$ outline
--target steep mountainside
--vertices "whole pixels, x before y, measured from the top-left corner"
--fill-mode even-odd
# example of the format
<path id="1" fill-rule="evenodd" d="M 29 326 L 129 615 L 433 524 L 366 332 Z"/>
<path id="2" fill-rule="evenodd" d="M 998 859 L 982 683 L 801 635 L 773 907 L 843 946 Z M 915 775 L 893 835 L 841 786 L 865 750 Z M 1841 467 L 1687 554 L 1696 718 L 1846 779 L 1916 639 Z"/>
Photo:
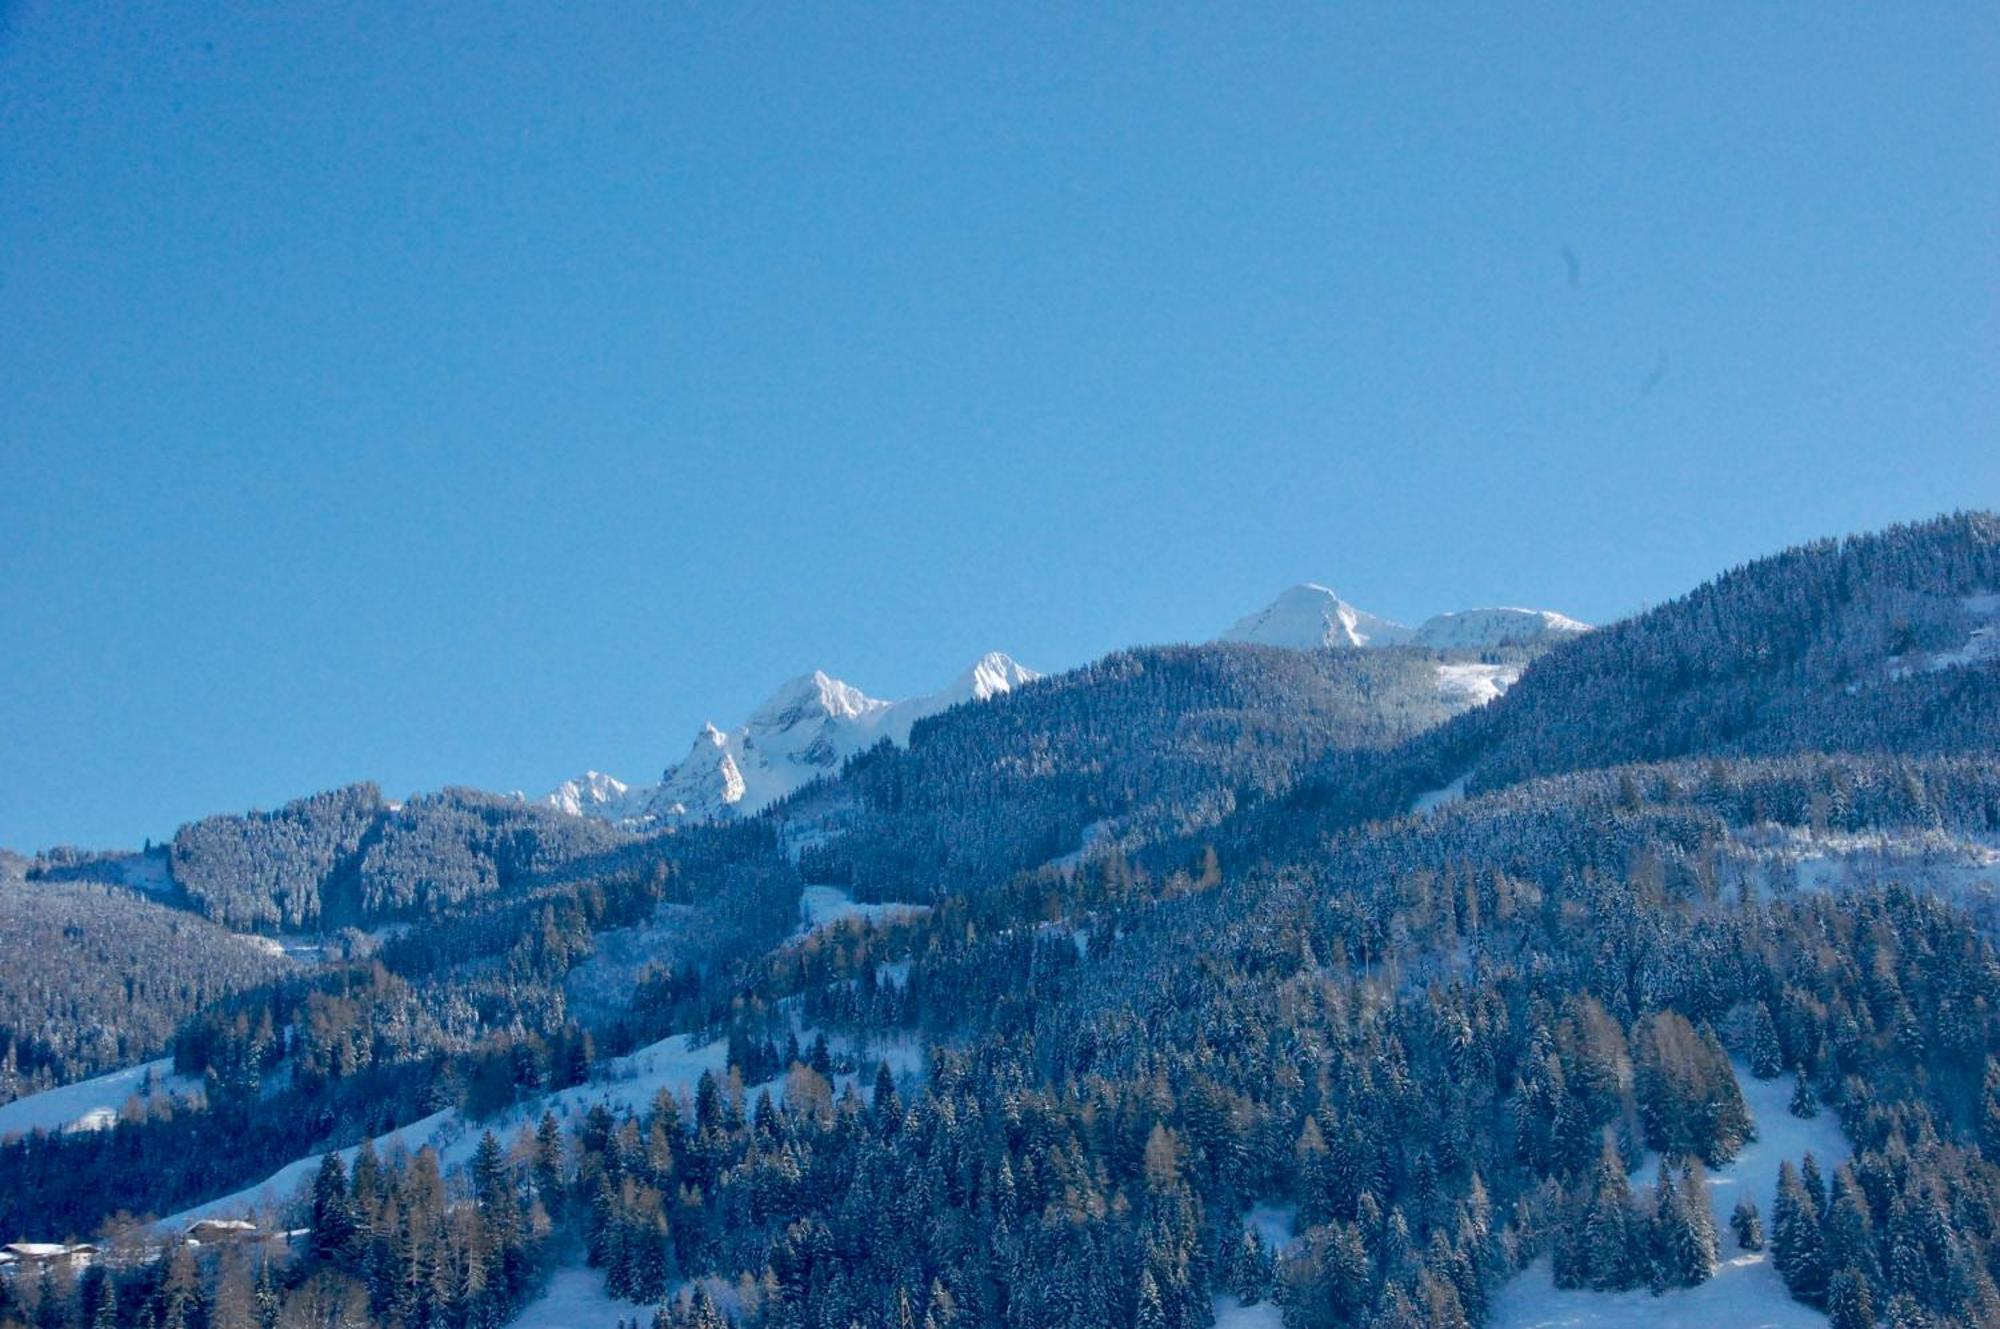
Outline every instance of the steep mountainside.
<path id="1" fill-rule="evenodd" d="M 847 1327 L 1192 1329 L 1259 1318 L 1295 1329 L 1465 1329 L 1486 1323 L 1510 1279 L 1563 1288 L 1565 1314 L 1648 1305 L 1669 1318 L 1732 1305 L 1717 1268 L 1755 1265 L 1770 1307 L 1848 1326 L 2000 1324 L 2000 671 L 2000 520 L 1979 513 L 1808 547 L 1750 564 L 1632 621 L 1589 631 L 1529 610 L 1453 615 L 1406 644 L 1302 650 L 1238 643 L 1136 650 L 899 724 L 886 707 L 819 675 L 787 688 L 722 755 L 858 743 L 755 816 L 680 820 L 642 835 L 525 801 L 451 790 L 392 808 L 368 785 L 185 828 L 167 853 L 0 860 L 28 912 L 6 1019 L 55 1027 L 68 1000 L 106 1035 L 72 1056 L 148 1055 L 169 1020 L 174 1070 L 204 1088 L 95 1131 L 0 1142 L 0 1240 L 94 1234 L 119 1211 L 247 1216 L 300 1236 L 276 1243 L 267 1305 L 360 1323 L 498 1324 L 530 1302 L 557 1260 L 618 1313 L 678 1329 Z M 218 1308 L 253 1302 L 244 1266 L 131 1232 L 106 1259 L 107 1319 L 170 1323 L 193 1287 Z M 128 1041 L 89 982 L 65 990 L 42 965 L 64 946 L 144 993 L 153 1024 Z M 1719 1233 L 1706 1200 L 1737 1184 L 1754 1128 L 1777 1183 Z M 187 911 L 266 930 L 367 922 L 370 932 L 288 939 L 290 962 Z M 1806 1140 L 1843 1139 L 1839 1158 L 1769 1158 Z M 1771 1129 L 1775 1102 L 1823 1120 L 1817 1132 Z M 602 781 L 573 790 L 578 806 L 631 796 Z M 247 977 L 207 956 L 258 956 L 274 970 Z"/>
<path id="2" fill-rule="evenodd" d="M 1974 752 L 2000 748 L 2000 675 L 1982 650 L 2000 612 L 2000 516 L 1976 512 L 1798 548 L 1746 565 L 1641 616 L 1576 637 L 1539 657 L 1504 698 L 1422 737 L 1390 763 L 1363 766 L 1335 759 L 1314 777 L 1300 802 L 1324 805 L 1336 822 L 1398 813 L 1427 791 L 1451 785 L 1474 792 L 1566 771 L 1698 754 L 1757 755 L 1806 750 L 1857 752 Z"/>
<path id="3" fill-rule="evenodd" d="M 291 971 L 295 966 L 271 947 L 118 886 L 82 881 L 26 881 L 19 859 L 0 864 L 0 1037 L 0 1103 L 46 1087 L 115 1069 L 156 1055 L 179 1026 L 213 1002 Z"/>
<path id="4" fill-rule="evenodd" d="M 1486 698 L 1441 679 L 1439 658 L 1428 651 L 1398 649 L 1308 653 L 1240 644 L 1127 651 L 982 706 L 956 710 L 916 726 L 907 748 L 880 748 L 866 755 L 839 781 L 780 810 L 809 880 L 836 883 L 868 898 L 918 898 L 1039 866 L 1087 845 L 1140 844 L 1213 824 L 1246 799 L 1262 799 L 1289 787 L 1300 768 L 1330 752 L 1377 753 Z"/>

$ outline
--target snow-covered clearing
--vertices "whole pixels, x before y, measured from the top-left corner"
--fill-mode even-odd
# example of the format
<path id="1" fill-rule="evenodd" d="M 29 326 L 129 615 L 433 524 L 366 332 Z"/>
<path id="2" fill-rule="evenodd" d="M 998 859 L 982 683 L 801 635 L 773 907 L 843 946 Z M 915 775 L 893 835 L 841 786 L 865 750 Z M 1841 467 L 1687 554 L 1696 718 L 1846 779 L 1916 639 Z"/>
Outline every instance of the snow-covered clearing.
<path id="1" fill-rule="evenodd" d="M 1949 669 L 1974 668 L 2000 661 L 2000 594 L 1989 592 L 1962 597 L 1960 604 L 1973 625 L 1965 641 L 1955 648 L 1890 657 L 1885 664 L 1885 676 L 1892 682 L 1908 678 L 1919 672 L 1936 672 Z M 1858 692 L 1862 684 L 1858 681 L 1847 685 L 1848 693 Z"/>
<path id="2" fill-rule="evenodd" d="M 1760 894 L 1782 895 L 1792 891 L 1841 892 L 1900 884 L 1914 891 L 1935 893 L 1964 909 L 1989 930 L 2000 932 L 2000 837 L 1935 828 L 1860 834 L 1760 825 L 1740 830 L 1731 835 L 1731 846 L 1749 887 Z"/>
<path id="3" fill-rule="evenodd" d="M 1111 830 L 1111 823 L 1107 820 L 1096 820 L 1082 827 L 1078 848 L 1057 856 L 1049 861 L 1047 866 L 1066 875 L 1071 875 L 1100 844 L 1106 841 Z"/>
<path id="4" fill-rule="evenodd" d="M 1826 1324 L 1825 1315 L 1791 1299 L 1770 1260 L 1770 1250 L 1750 1254 L 1737 1249 L 1728 1217 L 1747 1189 L 1769 1226 L 1780 1163 L 1812 1152 L 1828 1175 L 1851 1151 L 1833 1113 L 1827 1109 L 1808 1121 L 1796 1118 L 1787 1111 L 1793 1081 L 1785 1077 L 1757 1081 L 1739 1064 L 1736 1075 L 1759 1135 L 1730 1164 L 1711 1173 L 1706 1182 L 1724 1259 L 1712 1279 L 1696 1287 L 1670 1290 L 1656 1298 L 1643 1288 L 1618 1294 L 1554 1287 L 1548 1258 L 1539 1259 L 1501 1289 L 1494 1302 L 1488 1329 L 1623 1329 L 1642 1325 L 1657 1329 L 1800 1329 Z M 1634 1181 L 1649 1184 L 1657 1173 L 1657 1159 L 1648 1157 L 1634 1174 Z"/>
<path id="5" fill-rule="evenodd" d="M 610 1019 L 628 1006 L 641 973 L 663 958 L 673 957 L 689 938 L 695 910 L 688 905 L 661 903 L 644 922 L 595 933 L 591 956 L 571 969 L 564 983 L 568 999 L 586 1016 L 597 1015 Z"/>
<path id="6" fill-rule="evenodd" d="M 1268 1299 L 1246 1307 L 1234 1296 L 1222 1294 L 1213 1297 L 1214 1329 L 1282 1329 L 1283 1321 L 1279 1308 Z"/>
<path id="7" fill-rule="evenodd" d="M 51 1132 L 107 1129 L 116 1122 L 124 1103 L 143 1092 L 149 1073 L 154 1079 L 154 1099 L 167 1095 L 184 1098 L 201 1094 L 201 1080 L 173 1074 L 171 1058 L 163 1058 L 17 1099 L 0 1107 L 0 1139 L 37 1130 Z"/>
<path id="8" fill-rule="evenodd" d="M 1448 701 L 1475 707 L 1485 705 L 1501 696 L 1518 680 L 1522 671 L 1520 666 L 1468 662 L 1439 664 L 1436 668 L 1440 694 Z"/>
<path id="9" fill-rule="evenodd" d="M 1466 787 L 1470 776 L 1470 772 L 1461 774 L 1442 787 L 1419 795 L 1412 805 L 1412 813 L 1429 815 L 1446 806 L 1463 801 L 1466 795 Z"/>
<path id="10" fill-rule="evenodd" d="M 555 1271 L 541 1295 L 525 1307 L 519 1317 L 512 1321 L 513 1329 L 611 1329 L 638 1314 L 644 1323 L 650 1317 L 634 1304 L 613 1298 L 606 1292 L 602 1273 L 581 1265 L 567 1265 Z"/>
<path id="11" fill-rule="evenodd" d="M 848 892 L 835 887 L 816 885 L 803 888 L 800 907 L 802 921 L 799 935 L 803 936 L 853 919 L 871 925 L 921 916 L 930 912 L 929 906 L 905 903 L 857 903 Z"/>

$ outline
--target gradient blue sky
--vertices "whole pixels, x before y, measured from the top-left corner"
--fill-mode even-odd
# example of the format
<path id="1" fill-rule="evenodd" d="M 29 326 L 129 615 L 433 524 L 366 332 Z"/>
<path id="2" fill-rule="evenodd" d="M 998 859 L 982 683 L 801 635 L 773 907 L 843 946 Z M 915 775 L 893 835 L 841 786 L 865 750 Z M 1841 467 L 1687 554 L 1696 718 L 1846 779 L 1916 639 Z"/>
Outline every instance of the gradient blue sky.
<path id="1" fill-rule="evenodd" d="M 653 779 L 706 717 L 733 723 L 786 676 L 820 665 L 881 696 L 929 690 L 990 647 L 1054 669 L 1132 642 L 1203 637 L 1308 577 L 1392 617 L 1505 601 L 1609 620 L 1787 542 L 2000 501 L 2000 8 L 1932 5 L 838 6 L 185 6 L 0 4 L 0 845 L 135 843 L 204 812 L 263 805 L 364 776 L 397 793 L 454 782 L 539 789 L 586 765 Z"/>

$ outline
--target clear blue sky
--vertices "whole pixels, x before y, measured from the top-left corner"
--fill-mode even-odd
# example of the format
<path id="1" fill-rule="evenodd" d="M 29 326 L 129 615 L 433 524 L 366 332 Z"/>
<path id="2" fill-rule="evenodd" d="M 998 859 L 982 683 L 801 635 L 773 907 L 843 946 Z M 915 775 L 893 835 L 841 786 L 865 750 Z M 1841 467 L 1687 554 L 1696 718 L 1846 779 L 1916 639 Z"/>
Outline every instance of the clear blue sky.
<path id="1" fill-rule="evenodd" d="M 730 724 L 787 676 L 820 665 L 881 696 L 929 690 L 990 647 L 1052 669 L 1130 642 L 1207 637 L 1294 580 L 1316 579 L 1391 617 L 1504 601 L 1608 620 L 1787 542 L 2000 501 L 2000 9 L 1967 5 L 885 6 L 187 6 L 0 4 L 0 845 L 136 843 L 203 812 L 271 804 L 356 777 L 401 793 L 451 782 L 539 789 L 586 765 L 653 779 L 706 717 Z"/>

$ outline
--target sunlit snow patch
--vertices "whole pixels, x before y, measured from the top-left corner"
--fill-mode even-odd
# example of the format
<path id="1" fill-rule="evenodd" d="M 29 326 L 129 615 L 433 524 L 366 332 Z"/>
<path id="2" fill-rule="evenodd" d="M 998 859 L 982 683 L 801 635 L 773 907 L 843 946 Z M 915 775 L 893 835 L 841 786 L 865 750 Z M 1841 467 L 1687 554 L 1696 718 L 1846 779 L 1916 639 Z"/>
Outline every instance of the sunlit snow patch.
<path id="1" fill-rule="evenodd" d="M 1282 1329 L 1283 1319 L 1280 1309 L 1271 1301 L 1263 1301 L 1246 1307 L 1234 1296 L 1223 1294 L 1213 1298 L 1214 1329 Z"/>
<path id="2" fill-rule="evenodd" d="M 1467 662 L 1441 664 L 1437 666 L 1439 692 L 1447 701 L 1476 707 L 1486 705 L 1503 695 L 1520 677 L 1521 666 Z"/>
<path id="3" fill-rule="evenodd" d="M 861 903 L 854 901 L 849 893 L 834 887 L 818 885 L 803 888 L 800 909 L 802 920 L 800 931 L 802 936 L 854 919 L 871 925 L 920 916 L 929 912 L 929 906 L 905 903 Z"/>
<path id="4" fill-rule="evenodd" d="M 626 1323 L 637 1314 L 644 1314 L 634 1304 L 613 1298 L 606 1291 L 602 1272 L 578 1265 L 567 1265 L 554 1272 L 540 1295 L 527 1305 L 512 1323 L 514 1329 L 613 1329 Z"/>
<path id="5" fill-rule="evenodd" d="M 201 1080 L 173 1074 L 171 1058 L 164 1058 L 20 1098 L 0 1106 L 0 1139 L 40 1130 L 51 1133 L 106 1129 L 115 1124 L 125 1104 L 136 1096 L 145 1101 L 157 1101 L 165 1097 L 190 1097 L 200 1095 Z M 153 1098 L 148 1100 L 145 1092 L 150 1074 Z"/>

